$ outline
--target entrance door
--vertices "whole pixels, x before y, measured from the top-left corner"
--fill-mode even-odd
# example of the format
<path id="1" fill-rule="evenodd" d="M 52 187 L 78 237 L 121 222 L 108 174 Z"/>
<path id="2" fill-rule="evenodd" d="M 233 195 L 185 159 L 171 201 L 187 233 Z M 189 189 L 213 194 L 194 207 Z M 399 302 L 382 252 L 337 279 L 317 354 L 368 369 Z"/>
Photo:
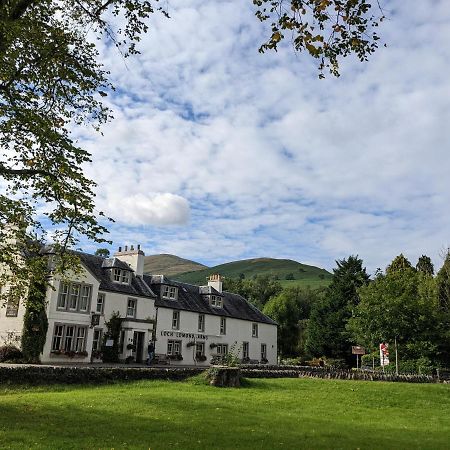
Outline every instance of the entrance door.
<path id="1" fill-rule="evenodd" d="M 136 362 L 138 363 L 142 363 L 143 361 L 143 357 L 144 343 L 145 333 L 143 332 L 139 332 L 135 331 L 133 337 L 134 343 L 136 346 Z"/>

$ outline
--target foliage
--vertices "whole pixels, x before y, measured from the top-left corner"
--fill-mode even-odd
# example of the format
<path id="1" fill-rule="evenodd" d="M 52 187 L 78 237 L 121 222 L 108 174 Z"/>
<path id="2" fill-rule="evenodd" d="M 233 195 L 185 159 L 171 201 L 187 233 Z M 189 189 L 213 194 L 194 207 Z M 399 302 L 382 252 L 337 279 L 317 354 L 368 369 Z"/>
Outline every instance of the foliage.
<path id="1" fill-rule="evenodd" d="M 27 262 L 29 246 L 34 242 L 38 248 L 32 255 L 37 255 L 46 236 L 42 224 L 52 228 L 53 253 L 60 256 L 83 237 L 102 243 L 106 228 L 99 222 L 104 214 L 96 212 L 93 201 L 95 184 L 85 176 L 83 166 L 90 161 L 90 154 L 75 143 L 71 131 L 74 127 L 89 124 L 96 130 L 112 116 L 101 100 L 112 87 L 108 81 L 108 74 L 97 61 L 98 55 L 94 38 L 106 37 L 118 47 L 125 57 L 136 52 L 136 43 L 148 28 L 146 21 L 153 11 L 151 2 L 139 0 L 110 0 L 106 1 L 68 0 L 63 2 L 52 0 L 8 0 L 0 2 L 0 146 L 2 150 L 0 158 L 0 176 L 6 193 L 0 195 L 0 264 L 7 268 L 0 275 L 0 285 L 11 285 L 18 298 L 23 298 L 27 283 L 31 278 L 45 280 L 45 274 L 40 273 L 41 267 Z M 77 267 L 76 258 L 54 259 L 54 269 L 64 273 L 67 267 Z M 38 218 L 43 202 L 48 206 L 42 220 Z"/>
<path id="2" fill-rule="evenodd" d="M 385 275 L 379 274 L 371 284 L 361 287 L 359 293 L 361 301 L 356 307 L 354 317 L 349 321 L 348 328 L 355 340 L 370 348 L 377 348 L 379 343 L 385 341 L 391 343 L 397 340 L 400 355 L 402 359 L 414 359 L 425 357 L 432 359 L 436 358 L 437 344 L 439 340 L 440 322 L 438 307 L 436 284 L 433 278 L 401 263 L 396 269 L 394 264 L 390 265 Z M 397 257 L 394 262 L 401 260 Z"/>
<path id="3" fill-rule="evenodd" d="M 113 312 L 111 316 L 109 321 L 105 322 L 105 325 L 107 329 L 104 335 L 102 348 L 103 360 L 105 362 L 119 362 L 119 342 L 121 330 L 121 326 L 122 320 L 119 312 Z M 113 340 L 113 346 L 106 346 L 106 342 L 109 340 Z"/>
<path id="4" fill-rule="evenodd" d="M 346 359 L 349 363 L 351 359 L 351 343 L 346 328 L 346 324 L 353 314 L 355 308 L 359 302 L 358 289 L 369 282 L 369 277 L 361 259 L 356 256 L 351 256 L 346 259 L 336 261 L 337 268 L 333 269 L 334 275 L 331 283 L 322 299 L 314 304 L 308 326 L 308 332 L 305 346 L 306 352 L 316 357 L 325 356 L 331 358 Z"/>
<path id="5" fill-rule="evenodd" d="M 282 288 L 281 284 L 270 275 L 258 275 L 251 279 L 225 279 L 224 288 L 228 291 L 238 294 L 247 299 L 251 303 L 257 307 L 262 309 L 267 302 L 273 297 L 281 292 Z"/>
<path id="6" fill-rule="evenodd" d="M 428 275 L 433 276 L 434 272 L 434 266 L 431 260 L 431 258 L 425 255 L 422 255 L 418 260 L 416 267 L 416 270 L 423 273 Z"/>
<path id="7" fill-rule="evenodd" d="M 260 47 L 260 53 L 269 50 L 277 50 L 280 43 L 287 35 L 292 41 L 294 49 L 299 52 L 304 51 L 319 61 L 319 76 L 324 77 L 323 73 L 327 68 L 334 76 L 339 76 L 339 59 L 350 54 L 356 55 L 361 61 L 365 61 L 378 47 L 379 38 L 376 29 L 384 18 L 381 8 L 376 12 L 368 1 L 364 0 L 252 0 L 257 9 L 256 16 L 263 22 L 269 20 L 271 24 L 271 35 L 268 41 Z"/>
<path id="8" fill-rule="evenodd" d="M 5 345 L 0 347 L 0 363 L 7 362 L 18 362 L 22 360 L 23 356 L 23 355 L 20 349 L 12 345 Z"/>
<path id="9" fill-rule="evenodd" d="M 292 273 L 288 273 L 287 275 L 286 273 L 285 280 L 294 280 L 295 278 L 294 274 Z"/>
<path id="10" fill-rule="evenodd" d="M 45 344 L 48 327 L 48 322 L 46 310 L 46 294 L 47 284 L 40 281 L 32 281 L 29 286 L 28 298 L 26 304 L 26 310 L 24 316 L 22 338 L 21 346 L 24 358 L 27 362 L 38 363 Z"/>
<path id="11" fill-rule="evenodd" d="M 412 266 L 409 260 L 401 253 L 399 256 L 395 257 L 393 261 L 391 263 L 386 269 L 386 273 L 389 274 L 389 273 L 412 269 Z"/>
<path id="12" fill-rule="evenodd" d="M 264 307 L 263 312 L 278 323 L 278 343 L 279 351 L 282 357 L 300 355 L 304 355 L 304 348 L 307 325 L 312 305 L 319 300 L 319 292 L 308 289 L 302 289 L 298 287 L 285 288 L 278 296 L 277 296 L 268 301 Z"/>
<path id="13" fill-rule="evenodd" d="M 437 277 L 438 290 L 439 304 L 443 311 L 450 311 L 450 248 L 445 255 L 444 264 L 438 272 Z"/>
<path id="14" fill-rule="evenodd" d="M 100 248 L 95 251 L 95 256 L 98 256 L 104 258 L 109 258 L 110 254 L 110 251 L 108 249 L 104 248 Z"/>

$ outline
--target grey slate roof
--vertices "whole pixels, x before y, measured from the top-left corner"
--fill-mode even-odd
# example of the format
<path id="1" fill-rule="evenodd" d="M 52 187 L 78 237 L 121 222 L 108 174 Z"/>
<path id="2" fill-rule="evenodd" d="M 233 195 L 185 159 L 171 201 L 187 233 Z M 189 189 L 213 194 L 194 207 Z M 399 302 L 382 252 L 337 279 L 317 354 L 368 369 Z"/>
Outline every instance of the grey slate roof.
<path id="1" fill-rule="evenodd" d="M 233 318 L 276 325 L 276 322 L 266 316 L 240 295 L 227 292 L 223 292 L 218 295 L 223 295 L 223 308 L 217 308 L 210 306 L 200 293 L 199 286 L 178 282 L 164 278 L 164 284 L 178 287 L 178 296 L 177 300 L 165 299 L 161 298 L 160 293 L 161 283 L 152 283 L 152 277 L 144 274 L 144 280 L 157 295 L 155 302 L 155 306 L 189 311 Z"/>
<path id="2" fill-rule="evenodd" d="M 277 325 L 275 321 L 266 316 L 240 295 L 227 292 L 220 293 L 213 288 L 207 288 L 176 281 L 157 275 L 146 275 L 138 277 L 131 271 L 131 281 L 130 285 L 112 282 L 110 275 L 110 268 L 114 267 L 131 270 L 129 266 L 116 258 L 105 259 L 101 257 L 80 252 L 76 252 L 84 265 L 100 283 L 99 289 L 103 291 L 120 293 L 132 296 L 146 297 L 155 299 L 155 306 L 234 318 L 256 322 Z M 178 287 L 178 300 L 162 299 L 160 294 L 162 284 Z M 217 308 L 210 306 L 203 296 L 210 293 L 223 296 L 223 308 Z"/>
<path id="3" fill-rule="evenodd" d="M 148 286 L 141 278 L 135 276 L 133 271 L 131 274 L 131 282 L 128 286 L 127 284 L 116 283 L 111 280 L 110 275 L 109 267 L 103 267 L 104 259 L 100 257 L 79 252 L 77 254 L 84 265 L 92 274 L 96 278 L 100 281 L 100 285 L 99 290 L 104 291 L 115 292 L 135 296 L 155 298 L 155 295 Z M 130 268 L 125 262 L 119 261 L 123 264 L 130 270 Z"/>

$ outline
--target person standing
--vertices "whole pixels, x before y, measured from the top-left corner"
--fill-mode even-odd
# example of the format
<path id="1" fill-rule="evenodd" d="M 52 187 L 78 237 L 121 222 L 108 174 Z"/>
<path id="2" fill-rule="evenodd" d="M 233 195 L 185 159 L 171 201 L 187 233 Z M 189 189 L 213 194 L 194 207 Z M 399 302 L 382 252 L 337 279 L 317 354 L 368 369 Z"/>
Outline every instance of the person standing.
<path id="1" fill-rule="evenodd" d="M 153 341 L 149 341 L 148 348 L 148 352 L 147 365 L 150 365 L 152 360 L 153 360 L 154 354 L 154 349 L 155 349 Z"/>

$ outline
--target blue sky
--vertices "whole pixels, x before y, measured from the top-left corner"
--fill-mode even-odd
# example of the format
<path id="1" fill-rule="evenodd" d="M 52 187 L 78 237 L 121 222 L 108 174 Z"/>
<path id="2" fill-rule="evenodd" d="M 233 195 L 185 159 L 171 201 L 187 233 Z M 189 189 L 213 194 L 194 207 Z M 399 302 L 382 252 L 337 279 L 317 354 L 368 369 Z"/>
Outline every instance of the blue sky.
<path id="1" fill-rule="evenodd" d="M 149 31 L 140 44 L 141 54 L 125 62 L 111 45 L 101 48 L 101 56 L 118 90 L 107 98 L 116 119 L 103 128 L 103 136 L 78 131 L 81 144 L 93 154 L 93 163 L 85 170 L 97 183 L 97 206 L 117 221 L 109 227 L 114 250 L 120 245 L 140 243 L 147 254 L 171 253 L 210 265 L 237 259 L 266 256 L 293 259 L 331 269 L 336 259 L 359 253 L 370 271 L 386 266 L 401 251 L 415 263 L 420 254 L 429 254 L 437 266 L 441 265 L 440 252 L 450 244 L 450 176 L 450 76 L 450 9 L 446 1 L 428 0 L 411 3 L 398 0 L 385 1 L 387 20 L 379 31 L 388 47 L 380 49 L 365 65 L 351 58 L 342 62 L 341 77 L 319 80 L 314 62 L 306 56 L 295 54 L 288 43 L 277 53 L 260 55 L 257 50 L 265 38 L 264 29 L 254 16 L 253 3 L 240 0 L 201 2 L 190 0 L 169 1 L 170 20 L 155 13 Z M 94 249 L 87 243 L 83 249 Z"/>

